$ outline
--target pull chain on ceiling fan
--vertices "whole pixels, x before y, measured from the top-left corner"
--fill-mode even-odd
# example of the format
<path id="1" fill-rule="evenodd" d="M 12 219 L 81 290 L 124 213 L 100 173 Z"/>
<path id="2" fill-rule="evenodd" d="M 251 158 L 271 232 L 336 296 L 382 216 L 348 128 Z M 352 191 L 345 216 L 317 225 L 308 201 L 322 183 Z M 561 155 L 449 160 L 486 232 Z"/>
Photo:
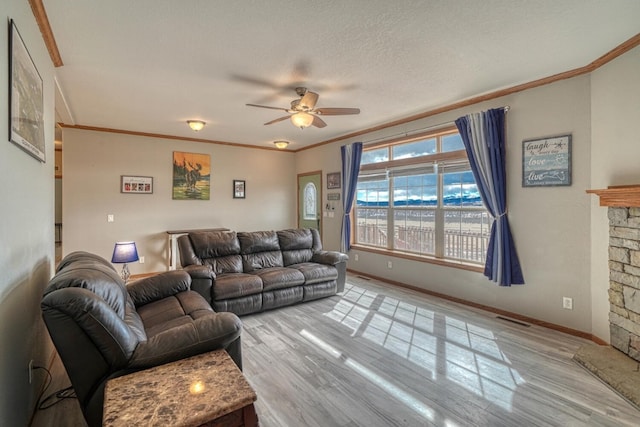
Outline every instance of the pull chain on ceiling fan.
<path id="1" fill-rule="evenodd" d="M 315 108 L 319 95 L 308 90 L 304 87 L 296 87 L 296 93 L 301 97 L 291 102 L 291 109 L 253 104 L 245 104 L 248 106 L 285 111 L 291 115 L 278 118 L 264 124 L 269 125 L 290 119 L 293 124 L 301 129 L 311 126 L 322 128 L 327 124 L 318 116 L 323 115 L 352 115 L 361 113 L 359 108 Z"/>

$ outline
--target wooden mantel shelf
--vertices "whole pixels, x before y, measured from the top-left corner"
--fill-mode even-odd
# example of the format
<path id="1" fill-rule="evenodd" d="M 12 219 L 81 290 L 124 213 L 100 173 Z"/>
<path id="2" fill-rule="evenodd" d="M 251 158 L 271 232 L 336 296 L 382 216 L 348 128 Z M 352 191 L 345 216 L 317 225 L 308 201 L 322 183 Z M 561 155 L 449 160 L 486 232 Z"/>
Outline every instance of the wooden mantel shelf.
<path id="1" fill-rule="evenodd" d="M 628 185 L 624 186 L 610 186 L 606 189 L 602 189 L 586 190 L 587 193 L 599 195 L 600 199 L 600 206 L 617 207 L 640 207 L 640 185 Z"/>

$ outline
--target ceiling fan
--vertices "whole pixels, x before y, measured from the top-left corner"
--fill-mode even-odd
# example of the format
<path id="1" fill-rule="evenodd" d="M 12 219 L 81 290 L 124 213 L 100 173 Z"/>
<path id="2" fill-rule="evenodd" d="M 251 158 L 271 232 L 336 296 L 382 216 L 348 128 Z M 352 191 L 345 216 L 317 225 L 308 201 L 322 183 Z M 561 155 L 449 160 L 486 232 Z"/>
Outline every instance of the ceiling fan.
<path id="1" fill-rule="evenodd" d="M 273 124 L 288 119 L 297 127 L 303 129 L 312 125 L 319 128 L 323 128 L 327 124 L 318 116 L 325 115 L 351 115 L 360 113 L 360 108 L 315 108 L 319 95 L 310 91 L 304 87 L 298 87 L 294 89 L 300 98 L 292 101 L 289 109 L 285 108 L 275 107 L 253 104 L 245 104 L 248 106 L 285 111 L 291 115 L 278 118 L 264 124 L 267 125 Z"/>

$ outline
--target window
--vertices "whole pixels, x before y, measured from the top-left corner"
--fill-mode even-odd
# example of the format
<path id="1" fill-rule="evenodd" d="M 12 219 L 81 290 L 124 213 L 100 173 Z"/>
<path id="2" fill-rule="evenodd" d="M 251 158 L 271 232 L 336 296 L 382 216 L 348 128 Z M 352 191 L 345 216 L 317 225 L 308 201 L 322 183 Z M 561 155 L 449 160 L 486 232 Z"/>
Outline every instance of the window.
<path id="1" fill-rule="evenodd" d="M 306 184 L 303 194 L 304 194 L 303 211 L 303 220 L 317 220 L 317 204 L 316 195 L 317 193 L 315 184 L 311 182 Z"/>
<path id="2" fill-rule="evenodd" d="M 455 128 L 448 129 L 403 139 L 383 142 L 364 148 L 359 175 L 354 212 L 354 244 L 380 250 L 407 254 L 419 257 L 455 260 L 479 264 L 484 263 L 490 230 L 490 218 L 481 200 L 478 189 L 471 171 L 461 137 Z"/>

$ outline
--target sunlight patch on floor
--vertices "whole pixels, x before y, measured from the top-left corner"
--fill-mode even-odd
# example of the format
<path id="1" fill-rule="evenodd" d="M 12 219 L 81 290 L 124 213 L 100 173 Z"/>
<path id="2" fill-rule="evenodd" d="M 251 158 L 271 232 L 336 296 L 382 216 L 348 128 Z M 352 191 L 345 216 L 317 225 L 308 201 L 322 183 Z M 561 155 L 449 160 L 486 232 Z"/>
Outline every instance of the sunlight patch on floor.
<path id="1" fill-rule="evenodd" d="M 445 375 L 446 379 L 466 389 L 507 410 L 511 410 L 511 404 L 516 388 L 525 382 L 521 375 L 510 366 L 510 361 L 500 349 L 492 331 L 454 317 L 437 315 L 432 311 L 367 290 L 354 285 L 348 284 L 341 299 L 326 316 L 340 323 L 350 329 L 352 338 L 360 336 L 413 363 L 423 369 L 425 375 L 436 382 L 439 373 Z M 444 331 L 444 340 L 435 334 L 436 327 Z"/>
<path id="2" fill-rule="evenodd" d="M 428 420 L 434 421 L 434 410 L 413 396 L 356 361 L 350 358 L 343 353 L 313 334 L 306 330 L 302 330 L 299 334 L 333 357 L 342 361 L 344 365 L 354 370 L 368 380 L 373 383 L 416 412 Z"/>

